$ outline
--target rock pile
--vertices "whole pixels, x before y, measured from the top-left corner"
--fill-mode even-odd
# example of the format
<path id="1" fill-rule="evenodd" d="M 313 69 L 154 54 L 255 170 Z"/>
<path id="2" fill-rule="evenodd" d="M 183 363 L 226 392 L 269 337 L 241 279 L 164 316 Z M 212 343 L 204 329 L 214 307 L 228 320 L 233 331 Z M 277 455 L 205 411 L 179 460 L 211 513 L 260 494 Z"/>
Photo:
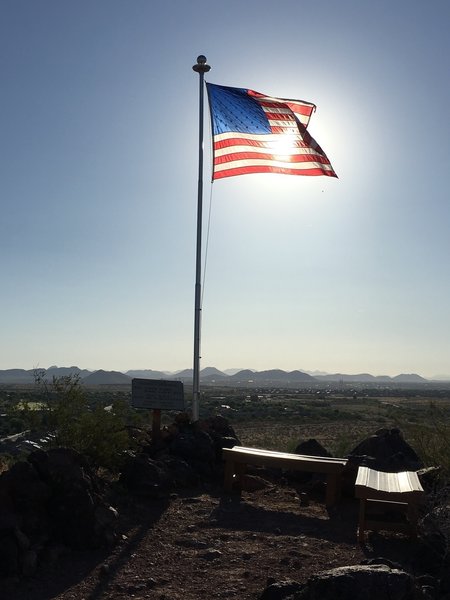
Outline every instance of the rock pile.
<path id="1" fill-rule="evenodd" d="M 66 547 L 80 549 L 96 546 L 114 541 L 114 522 L 118 513 L 104 501 L 98 481 L 83 456 L 72 450 L 57 447 L 47 452 L 40 450 L 29 455 L 28 460 L 18 462 L 0 476 L 0 576 L 31 575 L 44 557 L 55 554 L 55 548 Z"/>
<path id="2" fill-rule="evenodd" d="M 202 482 L 222 479 L 223 467 L 221 459 L 223 447 L 231 447 L 241 444 L 232 427 L 224 417 L 216 416 L 191 424 L 187 415 L 180 414 L 172 425 L 161 432 L 161 439 L 154 440 L 139 453 L 128 457 L 119 481 L 132 492 L 150 497 L 161 497 L 180 487 L 188 487 Z"/>
<path id="3" fill-rule="evenodd" d="M 61 447 L 46 451 L 40 450 L 31 453 L 26 461 L 19 461 L 0 476 L 0 576 L 32 575 L 40 562 L 50 557 L 56 558 L 60 548 L 83 549 L 113 542 L 115 538 L 114 523 L 118 515 L 116 510 L 105 502 L 100 482 L 84 457 L 72 450 Z M 174 424 L 162 431 L 159 439 L 153 441 L 136 454 L 130 454 L 120 476 L 120 482 L 133 492 L 150 497 L 165 496 L 177 488 L 195 486 L 201 482 L 221 477 L 221 452 L 223 447 L 230 447 L 240 443 L 226 419 L 216 416 L 192 425 L 187 415 L 180 414 Z"/>
<path id="4" fill-rule="evenodd" d="M 260 597 L 260 600 L 334 600 L 338 598 L 344 600 L 410 600 L 431 597 L 425 595 L 420 582 L 415 580 L 411 575 L 403 570 L 391 567 L 383 564 L 377 565 L 356 565 L 337 568 L 320 573 L 310 578 L 305 585 L 292 581 L 274 582 L 268 585 Z"/>

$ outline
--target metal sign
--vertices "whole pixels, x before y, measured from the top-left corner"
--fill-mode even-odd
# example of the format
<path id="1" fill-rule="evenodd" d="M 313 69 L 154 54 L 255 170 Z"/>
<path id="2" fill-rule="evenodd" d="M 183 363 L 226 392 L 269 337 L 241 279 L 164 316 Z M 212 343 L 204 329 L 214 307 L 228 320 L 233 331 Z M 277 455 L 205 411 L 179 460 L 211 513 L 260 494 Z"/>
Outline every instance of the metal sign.
<path id="1" fill-rule="evenodd" d="M 183 383 L 179 381 L 159 380 L 132 378 L 132 398 L 131 403 L 134 408 L 143 409 L 151 409 L 174 410 L 185 411 L 185 405 Z"/>

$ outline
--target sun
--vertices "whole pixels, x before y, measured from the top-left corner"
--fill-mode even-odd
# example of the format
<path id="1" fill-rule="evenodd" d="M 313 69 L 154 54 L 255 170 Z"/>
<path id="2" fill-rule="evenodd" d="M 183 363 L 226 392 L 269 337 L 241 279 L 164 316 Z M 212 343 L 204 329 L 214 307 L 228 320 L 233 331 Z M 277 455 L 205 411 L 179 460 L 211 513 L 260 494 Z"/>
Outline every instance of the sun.
<path id="1" fill-rule="evenodd" d="M 286 162 L 290 162 L 290 157 L 298 153 L 298 144 L 299 138 L 298 134 L 285 134 L 270 142 L 270 147 L 276 160 L 278 160 Z"/>

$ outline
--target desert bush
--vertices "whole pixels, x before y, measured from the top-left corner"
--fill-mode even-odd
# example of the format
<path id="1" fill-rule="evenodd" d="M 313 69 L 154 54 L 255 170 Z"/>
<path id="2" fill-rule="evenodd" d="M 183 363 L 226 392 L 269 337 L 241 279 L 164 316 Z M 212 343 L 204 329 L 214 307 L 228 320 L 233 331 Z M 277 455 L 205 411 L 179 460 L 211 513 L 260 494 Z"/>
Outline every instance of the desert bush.
<path id="1" fill-rule="evenodd" d="M 431 402 L 428 411 L 424 414 L 420 423 L 416 423 L 408 427 L 408 435 L 414 448 L 421 459 L 426 466 L 440 466 L 445 475 L 450 479 L 450 416 L 446 410 L 438 407 L 435 403 Z"/>
<path id="2" fill-rule="evenodd" d="M 41 413 L 44 427 L 49 432 L 48 441 L 49 446 L 69 447 L 83 454 L 91 461 L 94 466 L 107 468 L 113 470 L 119 469 L 125 456 L 125 452 L 133 447 L 133 441 L 129 435 L 127 426 L 133 418 L 132 412 L 128 404 L 122 400 L 115 400 L 105 411 L 105 402 L 90 406 L 78 375 L 74 374 L 53 379 L 50 384 L 45 378 L 45 372 L 39 372 L 35 374 L 37 384 L 41 392 L 42 402 L 44 409 Z"/>

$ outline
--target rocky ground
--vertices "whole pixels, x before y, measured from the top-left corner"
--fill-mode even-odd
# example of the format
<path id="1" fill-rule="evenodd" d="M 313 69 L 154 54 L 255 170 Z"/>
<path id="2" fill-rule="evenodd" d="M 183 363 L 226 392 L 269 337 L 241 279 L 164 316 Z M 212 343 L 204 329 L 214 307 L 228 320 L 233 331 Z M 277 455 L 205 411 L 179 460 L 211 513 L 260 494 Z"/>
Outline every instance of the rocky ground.
<path id="1" fill-rule="evenodd" d="M 407 570 L 420 574 L 420 545 L 403 536 L 392 534 L 379 535 L 371 534 L 365 546 L 357 545 L 356 535 L 358 506 L 353 498 L 345 498 L 331 513 L 326 510 L 321 492 L 310 492 L 306 497 L 299 486 L 286 483 L 281 485 L 268 482 L 260 489 L 226 496 L 219 484 L 175 493 L 164 499 L 140 500 L 125 494 L 115 499 L 120 514 L 117 526 L 118 538 L 111 546 L 97 550 L 77 552 L 61 546 L 55 547 L 43 565 L 29 578 L 3 580 L 0 589 L 0 599 L 31 600 L 167 599 L 229 598 L 258 599 L 269 582 L 289 579 L 304 583 L 313 574 L 335 567 L 359 564 L 368 558 L 381 556 L 398 563 Z M 256 488 L 262 481 L 255 479 Z"/>
<path id="2" fill-rule="evenodd" d="M 239 443 L 230 425 L 220 416 L 193 426 L 184 417 L 168 429 L 166 437 L 143 446 L 143 452 L 129 453 L 118 478 L 92 469 L 84 456 L 66 447 L 35 451 L 0 475 L 0 600 L 97 600 L 133 598 L 167 600 L 208 598 L 229 598 L 263 600 L 413 600 L 450 600 L 450 576 L 447 569 L 450 544 L 450 509 L 448 489 L 433 509 L 429 492 L 423 514 L 429 519 L 417 542 L 397 534 L 370 534 L 364 546 L 357 543 L 358 504 L 354 497 L 354 481 L 357 465 L 363 463 L 379 470 L 419 470 L 418 458 L 397 429 L 381 429 L 358 445 L 350 455 L 344 475 L 342 500 L 330 511 L 324 505 L 326 483 L 321 476 L 248 466 L 241 493 L 224 493 L 222 449 Z M 296 453 L 323 456 L 328 452 L 313 438 L 296 446 Z M 436 472 L 425 470 L 422 481 L 427 490 L 435 490 Z M 280 587 L 290 580 L 292 593 Z M 320 578 L 316 575 L 334 568 L 334 572 Z"/>

